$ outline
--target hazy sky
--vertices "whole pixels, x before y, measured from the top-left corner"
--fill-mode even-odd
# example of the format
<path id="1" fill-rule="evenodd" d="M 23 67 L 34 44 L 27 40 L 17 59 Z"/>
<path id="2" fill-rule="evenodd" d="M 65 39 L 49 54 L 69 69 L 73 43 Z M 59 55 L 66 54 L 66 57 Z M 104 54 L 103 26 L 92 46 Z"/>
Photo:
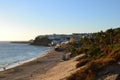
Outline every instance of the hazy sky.
<path id="1" fill-rule="evenodd" d="M 33 38 L 37 36 L 38 35 L 45 34 L 62 33 L 67 34 L 72 33 L 91 32 L 96 32 L 101 30 L 105 30 L 109 28 L 113 28 L 118 27 L 120 26 L 120 0 L 0 0 L 0 39 L 1 41 L 6 40 L 28 40 Z"/>

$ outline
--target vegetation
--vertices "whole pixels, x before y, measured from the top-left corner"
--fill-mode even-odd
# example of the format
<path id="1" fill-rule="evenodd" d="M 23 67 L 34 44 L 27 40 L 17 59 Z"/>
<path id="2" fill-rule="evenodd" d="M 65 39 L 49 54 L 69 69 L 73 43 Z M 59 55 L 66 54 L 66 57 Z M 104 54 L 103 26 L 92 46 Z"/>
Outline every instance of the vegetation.
<path id="1" fill-rule="evenodd" d="M 81 39 L 79 43 L 78 43 L 80 47 L 79 48 L 74 45 L 76 45 L 73 39 L 71 40 L 72 44 L 71 43 L 72 47 L 68 49 L 70 50 L 68 51 L 71 51 L 74 55 L 75 56 L 82 54 L 84 54 L 86 55 L 82 58 L 80 58 L 76 60 L 80 62 L 76 65 L 76 68 L 78 68 L 82 66 L 84 66 L 84 67 L 73 74 L 66 79 L 69 80 L 96 80 L 97 78 L 97 73 L 102 70 L 107 66 L 111 65 L 112 64 L 117 64 L 120 60 L 120 28 L 115 28 L 117 29 L 108 29 L 108 30 L 104 32 L 103 31 L 96 33 L 94 33 L 93 32 L 92 37 L 88 38 L 86 37 Z"/>
<path id="2" fill-rule="evenodd" d="M 36 37 L 34 41 L 32 41 L 34 42 L 30 44 L 34 45 L 38 45 L 45 46 L 49 46 L 50 42 L 51 44 L 51 40 L 49 40 L 47 36 L 41 36 L 43 37 L 37 36 L 39 37 Z"/>

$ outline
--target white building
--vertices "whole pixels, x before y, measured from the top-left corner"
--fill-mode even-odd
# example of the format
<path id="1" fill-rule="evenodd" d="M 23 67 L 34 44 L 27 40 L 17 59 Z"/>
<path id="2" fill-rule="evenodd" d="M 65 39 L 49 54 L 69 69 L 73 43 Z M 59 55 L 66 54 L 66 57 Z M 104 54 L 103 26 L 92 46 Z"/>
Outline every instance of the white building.
<path id="1" fill-rule="evenodd" d="M 69 41 L 69 40 L 71 36 L 72 35 L 68 35 L 58 34 L 54 34 L 52 35 L 48 35 L 48 39 L 52 40 L 51 44 L 53 45 L 60 44 L 62 42 Z"/>

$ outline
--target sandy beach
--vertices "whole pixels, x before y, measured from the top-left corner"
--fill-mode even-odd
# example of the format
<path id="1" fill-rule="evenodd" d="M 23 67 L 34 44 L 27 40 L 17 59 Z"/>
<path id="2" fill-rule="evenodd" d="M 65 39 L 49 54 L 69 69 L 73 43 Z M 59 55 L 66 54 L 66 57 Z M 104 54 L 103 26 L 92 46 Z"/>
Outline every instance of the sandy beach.
<path id="1" fill-rule="evenodd" d="M 80 69 L 78 68 L 77 70 L 75 65 L 79 62 L 75 60 L 77 59 L 77 58 L 81 56 L 82 57 L 84 55 L 80 55 L 80 56 L 78 56 L 66 61 L 63 61 L 57 64 L 57 65 L 50 69 L 44 74 L 40 75 L 38 74 L 34 76 L 34 80 L 66 80 L 66 77 L 70 76 L 70 75 Z"/>
<path id="2" fill-rule="evenodd" d="M 8 70 L 1 72 L 0 73 L 0 80 L 34 80 L 36 79 L 32 79 L 35 78 L 36 75 L 40 75 L 44 74 L 49 70 L 53 68 L 55 66 L 62 61 L 62 57 L 64 53 L 65 52 L 57 52 L 53 50 L 50 50 L 49 52 L 48 50 L 46 55 L 35 60 L 30 62 L 28 62 L 24 64 Z M 41 80 L 41 79 L 39 79 L 37 80 Z M 45 80 L 43 78 L 42 80 Z"/>

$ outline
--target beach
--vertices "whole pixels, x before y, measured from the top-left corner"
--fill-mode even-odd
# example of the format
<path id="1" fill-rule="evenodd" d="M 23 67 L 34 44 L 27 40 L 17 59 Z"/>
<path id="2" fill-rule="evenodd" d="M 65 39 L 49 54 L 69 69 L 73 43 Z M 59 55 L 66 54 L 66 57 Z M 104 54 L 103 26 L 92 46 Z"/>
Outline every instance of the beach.
<path id="1" fill-rule="evenodd" d="M 38 58 L 35 60 L 28 62 L 16 67 L 3 71 L 0 72 L 0 80 L 34 80 L 33 78 L 35 77 L 33 76 L 45 74 L 46 72 L 55 66 L 62 61 L 62 57 L 64 53 L 65 52 L 57 52 L 52 49 L 52 50 L 47 51 L 46 55 L 42 56 L 43 57 Z"/>

